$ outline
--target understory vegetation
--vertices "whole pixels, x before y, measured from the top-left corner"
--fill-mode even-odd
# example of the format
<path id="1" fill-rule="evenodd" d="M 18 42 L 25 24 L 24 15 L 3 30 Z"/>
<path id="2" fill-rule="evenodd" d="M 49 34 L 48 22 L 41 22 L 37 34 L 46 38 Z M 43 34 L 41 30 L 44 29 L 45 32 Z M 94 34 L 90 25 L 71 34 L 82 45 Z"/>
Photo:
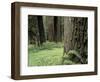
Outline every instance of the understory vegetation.
<path id="1" fill-rule="evenodd" d="M 41 46 L 40 47 L 33 45 L 29 45 L 28 51 L 29 51 L 28 55 L 29 53 L 29 66 L 41 66 L 56 65 L 61 65 L 62 63 L 63 48 L 63 44 L 61 43 L 57 43 L 57 44 L 53 42 L 47 42 L 45 43 Z"/>
<path id="2" fill-rule="evenodd" d="M 79 59 L 75 58 L 75 55 L 73 54 L 78 54 L 79 55 L 77 51 L 73 50 L 70 50 L 68 54 L 67 52 L 67 54 L 63 56 L 63 47 L 64 45 L 63 44 L 59 42 L 60 43 L 49 42 L 44 43 L 42 46 L 39 47 L 34 45 L 33 44 L 29 45 L 28 52 L 29 55 L 28 56 L 29 62 L 28 60 L 28 65 L 31 66 L 44 66 L 59 65 L 69 65 L 76 64 L 80 64 L 80 63 Z"/>

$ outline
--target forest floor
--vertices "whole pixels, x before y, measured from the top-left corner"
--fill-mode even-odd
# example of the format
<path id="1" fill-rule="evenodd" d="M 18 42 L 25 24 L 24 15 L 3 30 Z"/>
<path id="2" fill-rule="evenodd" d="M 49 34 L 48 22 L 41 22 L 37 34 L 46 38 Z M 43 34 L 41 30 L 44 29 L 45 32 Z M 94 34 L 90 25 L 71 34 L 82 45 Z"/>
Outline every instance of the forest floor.
<path id="1" fill-rule="evenodd" d="M 53 42 L 48 42 L 44 43 L 41 47 L 35 47 L 35 46 L 31 44 L 30 46 L 29 44 L 28 51 L 28 65 L 31 66 L 46 66 L 61 65 L 62 63 L 63 50 L 63 46 L 62 43 L 57 43 L 57 44 Z"/>

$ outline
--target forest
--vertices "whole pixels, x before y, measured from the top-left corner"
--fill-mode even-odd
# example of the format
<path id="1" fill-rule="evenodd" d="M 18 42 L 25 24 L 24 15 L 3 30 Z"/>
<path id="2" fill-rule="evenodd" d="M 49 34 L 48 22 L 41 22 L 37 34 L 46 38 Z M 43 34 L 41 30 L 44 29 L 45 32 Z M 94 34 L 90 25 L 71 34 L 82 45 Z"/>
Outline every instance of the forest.
<path id="1" fill-rule="evenodd" d="M 48 16 L 32 15 L 28 15 L 28 66 L 44 66 L 61 65 L 65 65 L 82 64 L 87 64 L 88 62 L 88 51 L 87 53 L 88 45 L 88 33 L 87 35 L 88 27 L 88 18 L 84 17 L 76 17 L 58 16 Z"/>

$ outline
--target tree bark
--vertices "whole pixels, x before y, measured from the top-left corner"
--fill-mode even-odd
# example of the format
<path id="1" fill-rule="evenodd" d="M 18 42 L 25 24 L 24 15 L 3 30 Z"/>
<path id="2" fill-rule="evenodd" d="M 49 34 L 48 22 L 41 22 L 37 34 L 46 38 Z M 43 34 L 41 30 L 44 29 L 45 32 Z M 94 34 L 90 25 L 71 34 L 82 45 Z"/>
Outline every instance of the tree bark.
<path id="1" fill-rule="evenodd" d="M 63 17 L 56 17 L 55 15 L 54 20 L 54 41 L 57 42 L 61 42 L 63 38 L 62 39 L 63 35 L 63 31 L 64 27 L 63 21 L 64 23 Z"/>
<path id="2" fill-rule="evenodd" d="M 42 46 L 42 43 L 46 41 L 45 37 L 45 33 L 43 24 L 43 20 L 42 16 L 37 16 L 38 20 L 38 26 L 40 39 L 40 43 Z"/>
<path id="3" fill-rule="evenodd" d="M 40 43 L 39 36 L 38 24 L 38 21 L 37 16 L 29 15 L 28 18 L 28 37 L 29 45 L 31 43 L 37 45 L 41 44 Z"/>
<path id="4" fill-rule="evenodd" d="M 67 53 L 70 49 L 71 51 L 73 47 L 72 44 L 72 33 L 73 29 L 71 19 L 70 17 L 64 17 L 64 54 L 66 52 Z"/>
<path id="5" fill-rule="evenodd" d="M 87 18 L 78 18 L 80 17 L 76 18 L 72 18 L 68 17 L 66 18 L 64 18 L 64 54 L 69 52 L 70 50 L 74 50 L 80 54 L 75 56 L 77 56 L 77 58 L 80 58 L 80 63 L 87 63 L 86 59 L 87 61 L 87 37 L 88 39 L 87 34 Z"/>
<path id="6" fill-rule="evenodd" d="M 53 16 L 45 16 L 44 19 L 44 27 L 46 30 L 46 38 L 47 40 L 52 42 L 54 38 L 53 39 L 54 33 L 54 20 L 53 22 L 54 18 Z"/>

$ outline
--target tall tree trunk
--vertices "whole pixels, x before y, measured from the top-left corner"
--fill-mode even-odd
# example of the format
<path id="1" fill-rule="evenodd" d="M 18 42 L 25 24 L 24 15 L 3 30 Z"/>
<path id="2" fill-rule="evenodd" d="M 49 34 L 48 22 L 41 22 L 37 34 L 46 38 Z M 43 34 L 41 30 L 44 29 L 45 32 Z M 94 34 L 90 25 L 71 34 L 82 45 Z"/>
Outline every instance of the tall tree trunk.
<path id="1" fill-rule="evenodd" d="M 38 26 L 40 39 L 40 44 L 41 44 L 46 41 L 45 37 L 45 33 L 43 24 L 43 20 L 42 16 L 38 16 Z"/>
<path id="2" fill-rule="evenodd" d="M 63 22 L 63 17 L 56 17 L 55 15 L 54 20 L 54 41 L 57 42 L 61 42 L 63 38 L 62 39 L 63 36 L 63 32 L 62 34 L 64 26 L 63 24 L 64 20 Z"/>
<path id="3" fill-rule="evenodd" d="M 45 16 L 44 19 L 44 27 L 46 30 L 46 37 L 48 41 L 53 41 L 54 37 L 53 39 L 54 33 L 54 20 L 53 22 L 54 18 L 53 16 Z"/>
<path id="4" fill-rule="evenodd" d="M 80 61 L 80 63 L 87 63 L 86 58 L 87 60 L 87 18 L 64 18 L 64 53 L 68 53 L 70 50 L 74 50 L 74 51 L 79 53 L 79 55 L 75 53 L 73 53 L 75 56 L 76 54 L 76 56 Z"/>
<path id="5" fill-rule="evenodd" d="M 84 59 L 87 59 L 87 46 L 88 48 L 87 43 L 87 37 L 88 39 L 87 34 L 87 26 L 88 22 L 87 24 L 87 18 L 74 18 L 74 28 L 73 33 L 74 31 L 73 36 L 74 49 L 77 50 L 80 54 L 81 58 L 82 58 L 84 63 L 86 63 L 86 60 Z"/>
<path id="6" fill-rule="evenodd" d="M 65 49 L 64 54 L 66 51 L 66 53 L 73 48 L 72 43 L 72 35 L 73 37 L 72 33 L 73 29 L 71 19 L 70 17 L 64 17 L 64 51 Z"/>
<path id="7" fill-rule="evenodd" d="M 29 15 L 28 18 L 28 37 L 29 45 L 31 43 L 39 46 L 40 42 L 39 38 L 39 34 L 38 25 L 38 21 L 37 16 Z"/>
<path id="8" fill-rule="evenodd" d="M 55 15 L 54 17 L 54 41 L 57 42 L 57 23 L 58 19 Z"/>

